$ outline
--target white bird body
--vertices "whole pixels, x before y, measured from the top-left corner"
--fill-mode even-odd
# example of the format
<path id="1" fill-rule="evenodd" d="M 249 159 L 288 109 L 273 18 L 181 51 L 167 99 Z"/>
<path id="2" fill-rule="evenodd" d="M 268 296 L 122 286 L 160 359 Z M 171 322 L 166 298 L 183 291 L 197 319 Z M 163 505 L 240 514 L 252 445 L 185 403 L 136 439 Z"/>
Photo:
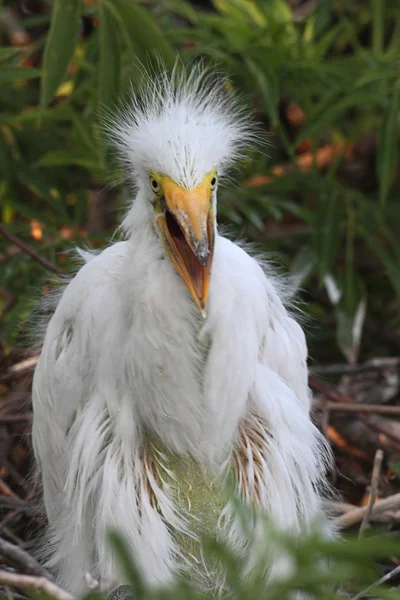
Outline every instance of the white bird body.
<path id="1" fill-rule="evenodd" d="M 148 178 L 134 162 L 139 191 L 123 225 L 128 237 L 89 259 L 66 288 L 48 326 L 34 380 L 33 393 L 33 444 L 43 484 L 44 500 L 49 523 L 50 565 L 55 569 L 62 584 L 77 594 L 84 590 L 86 572 L 109 587 L 123 582 L 106 536 L 107 528 L 121 528 L 146 579 L 153 584 L 166 583 L 193 560 L 185 554 L 180 540 L 197 536 L 195 520 L 203 518 L 204 500 L 192 499 L 201 508 L 197 516 L 190 505 L 191 486 L 200 486 L 200 496 L 220 483 L 227 473 L 234 473 L 239 493 L 248 504 L 263 507 L 277 525 L 296 534 L 306 529 L 321 510 L 318 489 L 323 480 L 327 455 L 322 437 L 309 419 L 310 397 L 307 382 L 307 350 L 303 331 L 283 306 L 276 279 L 267 274 L 258 262 L 237 245 L 216 233 L 205 319 L 183 279 L 171 261 L 156 230 L 149 200 Z M 210 500 L 209 511 L 215 513 L 216 532 L 239 547 L 240 534 L 231 503 L 224 509 L 220 500 Z M 219 171 L 229 152 L 219 160 L 215 156 L 202 156 L 200 176 L 183 186 L 191 190 L 215 166 Z M 185 111 L 198 121 L 198 115 L 188 101 L 188 89 L 196 89 L 199 73 L 184 93 Z M 182 481 L 188 476 L 187 460 L 198 467 L 194 482 Z M 190 131 L 178 137 L 179 147 L 186 144 Z M 157 165 L 157 172 L 166 172 L 165 166 Z M 159 123 L 169 122 L 162 112 Z M 172 173 L 176 181 L 185 177 Z"/>

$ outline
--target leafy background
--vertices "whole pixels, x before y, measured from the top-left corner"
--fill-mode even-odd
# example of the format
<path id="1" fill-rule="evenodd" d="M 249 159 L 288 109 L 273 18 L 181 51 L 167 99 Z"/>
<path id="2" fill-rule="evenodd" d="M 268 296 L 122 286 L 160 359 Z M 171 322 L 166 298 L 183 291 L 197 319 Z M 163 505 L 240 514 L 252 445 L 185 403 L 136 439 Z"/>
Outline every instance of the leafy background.
<path id="1" fill-rule="evenodd" d="M 174 64 L 177 51 L 185 64 L 202 59 L 231 76 L 230 94 L 243 94 L 266 139 L 264 152 L 253 152 L 219 192 L 219 222 L 233 234 L 251 240 L 288 274 L 304 315 L 313 372 L 324 376 L 310 379 L 318 401 L 388 403 L 396 410 L 399 395 L 400 293 L 399 115 L 400 111 L 400 3 L 396 0 L 58 0 L 6 0 L 1 4 L 0 93 L 0 430 L 4 459 L 0 472 L 0 491 L 8 497 L 7 488 L 25 500 L 31 492 L 20 482 L 29 465 L 26 446 L 9 441 L 29 431 L 29 414 L 24 413 L 30 382 L 21 383 L 15 364 L 28 355 L 25 332 L 34 297 L 48 292 L 52 273 L 72 273 L 76 266 L 68 250 L 76 245 L 100 248 L 108 243 L 130 198 L 114 156 L 102 135 L 101 120 L 104 110 L 111 110 L 138 85 L 139 62 L 157 68 L 160 54 L 168 68 Z M 333 444 L 339 469 L 335 484 L 354 506 L 368 501 L 372 459 L 378 446 L 386 450 L 378 492 L 385 497 L 399 491 L 400 434 L 397 420 L 371 415 L 327 418 L 328 410 L 319 413 L 319 423 Z M 19 520 L 9 535 L 30 539 L 31 526 Z M 309 558 L 297 573 L 306 573 L 316 556 L 303 551 Z M 354 550 L 355 572 L 359 576 L 362 550 Z M 344 577 L 339 568 L 331 577 Z M 285 592 L 275 591 L 276 597 L 285 597 Z"/>
<path id="2" fill-rule="evenodd" d="M 138 80 L 138 61 L 157 67 L 157 56 L 161 54 L 167 66 L 173 65 L 177 50 L 185 63 L 203 57 L 232 76 L 232 93 L 245 93 L 257 120 L 263 124 L 267 144 L 264 154 L 255 154 L 240 166 L 235 183 L 224 187 L 220 197 L 219 222 L 228 224 L 231 231 L 252 240 L 292 274 L 304 311 L 312 317 L 307 326 L 312 359 L 319 363 L 343 358 L 352 363 L 372 355 L 391 354 L 398 349 L 400 274 L 400 226 L 398 145 L 400 92 L 400 7 L 397 0 L 297 2 L 241 0 L 138 2 L 130 0 L 58 0 L 53 2 L 24 2 L 15 13 L 9 4 L 3 11 L 4 45 L 0 50 L 2 66 L 0 78 L 0 199 L 3 226 L 68 273 L 72 267 L 64 250 L 76 243 L 100 246 L 107 242 L 127 200 L 123 186 L 115 185 L 115 164 L 103 141 L 98 122 L 105 107 L 113 107 Z M 7 348 L 18 338 L 18 324 L 28 312 L 32 292 L 46 281 L 47 273 L 4 239 L 0 239 L 2 342 Z"/>

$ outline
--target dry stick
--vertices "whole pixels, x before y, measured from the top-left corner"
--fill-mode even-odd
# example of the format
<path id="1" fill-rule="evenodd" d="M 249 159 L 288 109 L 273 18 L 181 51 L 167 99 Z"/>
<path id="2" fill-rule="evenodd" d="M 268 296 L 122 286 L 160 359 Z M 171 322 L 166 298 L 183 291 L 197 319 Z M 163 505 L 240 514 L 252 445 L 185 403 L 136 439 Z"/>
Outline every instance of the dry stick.
<path id="1" fill-rule="evenodd" d="M 22 514 L 26 509 L 25 507 L 21 507 L 16 509 L 9 512 L 0 522 L 0 535 L 2 531 L 4 527 L 5 527 L 18 516 Z"/>
<path id="2" fill-rule="evenodd" d="M 400 406 L 391 406 L 375 404 L 360 404 L 356 403 L 352 404 L 343 402 L 317 402 L 312 406 L 318 410 L 328 410 L 334 412 L 354 412 L 365 413 L 388 414 L 400 415 Z"/>
<path id="3" fill-rule="evenodd" d="M 14 423 L 29 422 L 32 420 L 33 415 L 32 413 L 28 413 L 24 415 L 13 414 L 1 415 L 0 413 L 0 424 Z"/>
<path id="4" fill-rule="evenodd" d="M 20 248 L 22 251 L 30 256 L 48 270 L 49 270 L 58 275 L 64 275 L 62 270 L 47 259 L 38 254 L 34 249 L 27 245 L 18 238 L 11 233 L 0 224 L 0 235 L 6 238 Z"/>
<path id="5" fill-rule="evenodd" d="M 0 554 L 14 563 L 19 568 L 26 572 L 28 574 L 43 577 L 51 578 L 49 573 L 26 551 L 0 537 Z"/>
<path id="6" fill-rule="evenodd" d="M 341 397 L 344 401 L 344 404 L 354 405 L 352 398 L 345 394 L 341 395 L 332 390 L 317 378 L 311 376 L 309 379 L 309 384 L 311 388 L 321 393 L 336 404 L 339 404 Z M 366 424 L 370 428 L 382 434 L 382 430 L 375 424 L 370 422 L 368 415 L 362 414 L 357 410 L 358 418 Z M 387 438 L 391 441 L 391 445 L 398 451 L 400 452 L 400 442 L 399 438 L 387 432 L 384 432 Z"/>
<path id="7" fill-rule="evenodd" d="M 380 449 L 378 449 L 375 454 L 372 473 L 370 491 L 370 496 L 366 512 L 361 523 L 359 531 L 359 539 L 361 538 L 366 528 L 367 528 L 376 499 L 383 458 L 383 451 Z"/>
<path id="8" fill-rule="evenodd" d="M 10 379 L 16 375 L 19 375 L 33 370 L 33 367 L 35 367 L 39 359 L 39 354 L 31 357 L 13 365 L 7 369 L 4 373 L 0 373 L 0 382 L 6 381 Z"/>
<path id="9" fill-rule="evenodd" d="M 55 600 L 74 600 L 73 596 L 61 588 L 44 577 L 38 577 L 30 575 L 22 575 L 8 572 L 4 570 L 0 570 L 0 584 L 3 585 L 21 589 L 41 591 L 47 594 Z"/>
<path id="10" fill-rule="evenodd" d="M 12 498 L 17 501 L 19 505 L 24 504 L 26 503 L 7 485 L 1 477 L 0 478 L 0 494 L 4 494 L 4 495 Z"/>
<path id="11" fill-rule="evenodd" d="M 368 371 L 372 369 L 378 370 L 392 367 L 400 364 L 400 357 L 384 357 L 380 358 L 375 358 L 357 365 L 345 364 L 315 365 L 314 364 L 310 369 L 311 374 L 323 375 L 337 375 L 349 373 L 353 374 Z"/>
<path id="12" fill-rule="evenodd" d="M 344 529 L 352 526 L 360 522 L 363 518 L 369 507 L 357 507 L 357 508 L 342 515 L 333 520 L 333 525 L 339 529 Z M 400 493 L 397 493 L 379 501 L 373 506 L 371 516 L 374 516 L 383 512 L 400 507 Z"/>
<path id="13" fill-rule="evenodd" d="M 335 501 L 323 500 L 323 506 L 333 518 L 350 512 L 359 508 L 359 506 L 352 504 L 344 503 Z M 373 510 L 369 518 L 369 522 L 382 523 L 390 523 L 399 522 L 400 518 L 400 511 L 392 510 L 387 510 L 382 513 L 378 514 L 374 514 Z M 400 530 L 396 533 L 400 536 Z"/>
<path id="14" fill-rule="evenodd" d="M 400 574 L 400 565 L 399 565 L 376 582 L 352 598 L 352 600 L 359 600 L 365 596 L 371 589 L 378 585 L 380 585 L 389 581 L 395 577 L 396 575 Z"/>

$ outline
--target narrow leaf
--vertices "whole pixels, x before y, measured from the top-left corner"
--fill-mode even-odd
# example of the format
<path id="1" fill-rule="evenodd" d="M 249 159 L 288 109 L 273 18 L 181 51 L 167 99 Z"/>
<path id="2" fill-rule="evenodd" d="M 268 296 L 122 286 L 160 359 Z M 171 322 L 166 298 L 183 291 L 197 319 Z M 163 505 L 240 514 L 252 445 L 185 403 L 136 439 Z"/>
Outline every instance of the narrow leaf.
<path id="1" fill-rule="evenodd" d="M 36 78 L 40 77 L 40 70 L 33 68 L 27 68 L 13 67 L 3 66 L 0 70 L 0 82 L 4 82 L 22 80 L 27 80 Z"/>
<path id="2" fill-rule="evenodd" d="M 100 106 L 112 106 L 115 101 L 119 91 L 120 59 L 120 49 L 117 37 L 116 26 L 115 20 L 105 4 L 102 3 L 100 9 L 100 55 L 98 77 L 99 77 L 98 92 L 98 101 Z"/>
<path id="3" fill-rule="evenodd" d="M 271 121 L 272 128 L 276 128 L 278 121 L 278 116 L 277 107 L 279 99 L 278 97 L 279 91 L 278 84 L 275 77 L 271 74 L 261 70 L 252 59 L 247 59 L 246 64 L 251 74 L 252 75 L 261 95 L 265 111 L 268 115 Z"/>
<path id="4" fill-rule="evenodd" d="M 167 40 L 157 26 L 154 20 L 147 10 L 143 8 L 134 0 L 104 0 L 109 10 L 117 17 L 122 28 L 125 34 L 126 39 L 131 48 L 132 53 L 137 60 L 137 52 L 138 46 L 142 51 L 142 60 L 147 61 L 149 55 L 155 60 L 161 59 L 167 68 L 172 68 L 175 62 L 175 52 Z"/>
<path id="5" fill-rule="evenodd" d="M 398 152 L 397 143 L 398 127 L 397 122 L 399 118 L 400 108 L 400 88 L 394 89 L 394 91 L 386 111 L 379 137 L 378 151 L 377 156 L 377 169 L 380 186 L 380 200 L 381 206 L 385 204 L 396 170 Z"/>
<path id="6" fill-rule="evenodd" d="M 372 93 L 364 89 L 344 96 L 338 90 L 331 93 L 321 102 L 316 105 L 315 110 L 309 116 L 296 141 L 298 143 L 309 137 L 314 137 L 319 135 L 323 129 L 338 121 L 339 117 L 346 111 L 354 106 L 361 105 L 365 105 L 369 102 L 375 101 L 375 96 L 376 92 Z"/>
<path id="7" fill-rule="evenodd" d="M 44 54 L 41 93 L 41 103 L 42 107 L 46 106 L 52 98 L 57 88 L 64 78 L 78 38 L 80 26 L 81 0 L 54 0 L 49 33 L 47 39 Z"/>
<path id="8" fill-rule="evenodd" d="M 359 230 L 371 250 L 376 254 L 383 264 L 393 287 L 397 295 L 400 297 L 400 268 L 398 264 L 378 239 L 363 227 L 359 226 Z"/>
<path id="9" fill-rule="evenodd" d="M 97 162 L 87 159 L 86 156 L 79 156 L 74 152 L 69 152 L 61 150 L 55 150 L 45 154 L 36 164 L 37 166 L 46 167 L 66 166 L 73 165 L 78 166 L 90 170 L 98 171 L 101 167 Z"/>
<path id="10" fill-rule="evenodd" d="M 132 553 L 126 540 L 121 534 L 115 531 L 109 531 L 108 536 L 110 544 L 114 551 L 118 559 L 118 563 L 127 580 L 130 584 L 132 588 L 132 597 L 139 600 L 139 599 L 144 597 L 145 593 L 145 586 L 141 574 L 134 561 Z"/>
<path id="11" fill-rule="evenodd" d="M 293 261 L 290 271 L 290 281 L 294 292 L 296 292 L 300 289 L 311 274 L 315 266 L 316 258 L 314 250 L 308 246 L 303 246 Z"/>
<path id="12" fill-rule="evenodd" d="M 355 272 L 353 267 L 350 263 L 346 268 L 342 285 L 343 292 L 338 304 L 337 313 L 337 339 L 339 347 L 349 363 L 354 364 L 357 362 L 366 312 L 367 305 L 363 282 Z"/>
<path id="13" fill-rule="evenodd" d="M 383 50 L 384 38 L 384 22 L 385 4 L 385 0 L 371 0 L 372 24 L 372 43 L 374 52 L 376 56 L 380 56 Z"/>
<path id="14" fill-rule="evenodd" d="M 330 271 L 340 242 L 340 221 L 337 203 L 337 198 L 335 194 L 324 195 L 326 196 L 321 198 L 321 204 L 316 219 L 313 239 L 315 252 L 318 260 L 318 266 L 321 279 Z"/>
<path id="15" fill-rule="evenodd" d="M 26 47 L 22 46 L 13 47 L 11 46 L 0 46 L 0 60 L 6 60 L 22 52 L 26 52 Z"/>

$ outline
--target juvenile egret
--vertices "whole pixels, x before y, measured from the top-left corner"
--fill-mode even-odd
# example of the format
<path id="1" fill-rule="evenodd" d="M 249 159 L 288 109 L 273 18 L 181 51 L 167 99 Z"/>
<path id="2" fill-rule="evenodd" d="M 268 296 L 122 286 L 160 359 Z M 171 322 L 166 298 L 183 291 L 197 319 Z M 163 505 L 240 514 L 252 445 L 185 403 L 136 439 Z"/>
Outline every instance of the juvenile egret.
<path id="1" fill-rule="evenodd" d="M 106 535 L 109 528 L 122 530 L 146 581 L 155 585 L 167 583 L 183 570 L 197 571 L 205 586 L 216 583 L 203 558 L 199 540 L 203 531 L 212 531 L 242 552 L 246 551 L 233 501 L 225 502 L 221 486 L 228 474 L 234 477 L 239 495 L 250 507 L 263 509 L 277 526 L 296 534 L 306 530 L 320 511 L 319 487 L 323 485 L 327 454 L 323 439 L 309 418 L 310 396 L 307 380 L 307 350 L 303 330 L 283 306 L 280 281 L 239 246 L 217 233 L 216 216 L 218 182 L 256 136 L 249 119 L 223 83 L 216 81 L 213 74 L 195 67 L 189 76 L 181 72 L 149 79 L 109 130 L 136 187 L 136 196 L 123 223 L 125 241 L 115 243 L 97 255 L 84 254 L 85 263 L 65 288 L 47 328 L 33 382 L 33 445 L 42 482 L 48 525 L 49 563 L 61 584 L 76 594 L 84 591 L 88 573 L 107 590 L 124 582 Z M 270 566 L 269 575 L 279 574 L 280 566 Z"/>

